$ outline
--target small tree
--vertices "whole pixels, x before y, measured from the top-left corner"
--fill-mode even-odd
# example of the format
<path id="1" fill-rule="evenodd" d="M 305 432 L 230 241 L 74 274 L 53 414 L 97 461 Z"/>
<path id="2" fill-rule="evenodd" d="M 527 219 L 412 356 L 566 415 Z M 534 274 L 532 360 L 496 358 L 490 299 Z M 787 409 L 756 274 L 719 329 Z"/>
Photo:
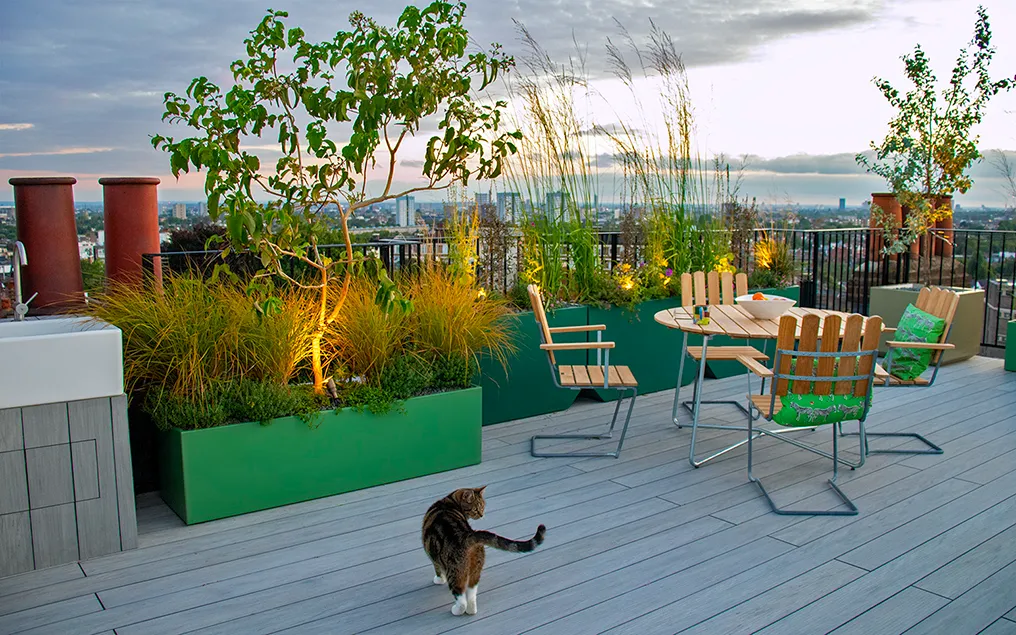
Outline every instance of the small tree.
<path id="1" fill-rule="evenodd" d="M 302 29 L 285 27 L 286 12 L 271 10 L 245 41 L 247 57 L 230 65 L 235 84 L 226 93 L 203 76 L 192 80 L 184 96 L 166 93 L 164 120 L 196 129 L 197 135 L 180 140 L 156 134 L 152 146 L 168 151 L 174 176 L 193 168 L 204 171 L 209 213 L 214 220 L 223 215 L 232 247 L 257 252 L 265 269 L 299 286 L 319 290 L 318 327 L 312 338 L 314 383 L 319 392 L 324 385 L 320 343 L 327 326 L 339 316 L 353 274 L 354 258 L 349 235 L 349 219 L 360 209 L 418 191 L 444 189 L 455 183 L 498 176 L 519 132 L 498 132 L 505 101 L 483 104 L 474 97 L 474 80 L 481 91 L 514 64 L 495 43 L 489 52 L 466 53 L 468 34 L 462 24 L 465 4 L 435 1 L 425 8 L 406 7 L 394 28 L 382 26 L 358 11 L 350 15 L 351 30 L 338 32 L 330 41 L 308 42 Z M 406 139 L 418 133 L 424 120 L 437 115 L 437 132 L 426 144 L 420 185 L 400 189 L 393 186 L 397 159 Z M 333 259 L 318 250 L 318 235 L 331 224 L 328 208 L 336 209 L 345 248 L 341 258 Z M 275 138 L 280 155 L 272 169 L 262 169 L 260 158 L 247 150 L 250 140 Z M 285 272 L 284 259 L 299 261 L 314 275 L 297 279 Z M 374 169 L 380 170 L 380 187 L 368 191 L 368 181 Z M 330 293 L 330 282 L 338 276 L 342 285 L 336 294 Z"/>
<path id="2" fill-rule="evenodd" d="M 886 253 L 900 253 L 923 236 L 930 268 L 931 236 L 927 231 L 938 221 L 949 217 L 951 210 L 944 203 L 944 197 L 967 192 L 973 182 L 967 173 L 969 166 L 982 157 L 977 147 L 978 137 L 971 132 L 973 127 L 980 123 L 989 100 L 1000 91 L 1009 90 L 1016 79 L 991 80 L 988 69 L 995 50 L 991 45 L 991 33 L 986 11 L 980 6 L 971 43 L 972 57 L 966 47 L 960 51 L 947 86 L 938 94 L 936 77 L 930 68 L 930 62 L 920 45 L 909 55 L 903 57 L 907 79 L 913 84 L 913 89 L 903 95 L 885 79 L 876 78 L 872 80 L 898 114 L 889 122 L 889 132 L 880 144 L 870 143 L 875 155 L 874 161 L 859 153 L 855 159 L 869 171 L 883 177 L 909 213 L 902 228 L 893 227 L 883 218 L 887 230 Z"/>

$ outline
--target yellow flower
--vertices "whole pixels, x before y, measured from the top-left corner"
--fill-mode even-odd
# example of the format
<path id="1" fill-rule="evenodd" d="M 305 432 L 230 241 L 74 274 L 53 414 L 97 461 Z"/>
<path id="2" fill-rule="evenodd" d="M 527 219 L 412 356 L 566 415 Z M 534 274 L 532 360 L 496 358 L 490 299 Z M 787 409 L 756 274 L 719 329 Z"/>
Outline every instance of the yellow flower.
<path id="1" fill-rule="evenodd" d="M 477 299 L 481 300 L 486 299 L 487 295 L 487 293 L 484 288 L 481 287 L 478 291 L 477 294 Z"/>
<path id="2" fill-rule="evenodd" d="M 631 265 L 628 263 L 622 263 L 618 268 L 622 273 L 626 273 L 631 270 Z"/>

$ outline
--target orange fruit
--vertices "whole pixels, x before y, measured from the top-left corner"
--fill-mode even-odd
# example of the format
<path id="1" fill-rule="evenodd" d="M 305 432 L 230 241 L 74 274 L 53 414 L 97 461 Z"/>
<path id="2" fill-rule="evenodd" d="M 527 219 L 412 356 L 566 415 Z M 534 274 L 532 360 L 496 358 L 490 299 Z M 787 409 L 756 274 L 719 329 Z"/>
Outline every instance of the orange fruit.
<path id="1" fill-rule="evenodd" d="M 753 293 L 752 300 L 765 300 L 765 298 L 764 294 L 760 292 Z"/>

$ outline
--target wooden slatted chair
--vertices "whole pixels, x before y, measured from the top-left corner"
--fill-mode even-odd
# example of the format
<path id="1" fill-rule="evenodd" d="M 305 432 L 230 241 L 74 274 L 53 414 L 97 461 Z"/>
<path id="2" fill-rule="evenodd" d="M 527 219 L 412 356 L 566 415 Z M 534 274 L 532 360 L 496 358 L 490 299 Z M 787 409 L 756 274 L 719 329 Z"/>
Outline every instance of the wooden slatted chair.
<path id="1" fill-rule="evenodd" d="M 679 364 L 679 370 L 672 410 L 672 421 L 679 428 L 684 427 L 678 415 L 681 404 L 692 413 L 692 435 L 689 452 L 689 462 L 696 468 L 733 448 L 728 448 L 699 460 L 694 457 L 698 428 L 739 430 L 739 427 L 716 424 L 698 424 L 699 404 L 731 404 L 746 412 L 743 404 L 736 400 L 701 400 L 697 390 L 704 378 L 705 361 L 736 360 L 741 357 L 747 357 L 761 362 L 770 359 L 766 354 L 749 345 L 739 346 L 708 346 L 711 336 L 705 335 L 701 346 L 688 346 L 688 333 L 684 331 L 682 349 Z M 732 274 L 728 272 L 720 273 L 713 271 L 707 273 L 699 272 L 681 274 L 681 302 L 684 307 L 706 305 L 735 304 L 735 297 L 748 294 L 748 279 L 745 273 Z M 680 398 L 686 355 L 690 357 L 699 364 L 699 377 L 694 386 L 692 400 L 681 402 Z"/>
<path id="2" fill-rule="evenodd" d="M 546 353 L 555 385 L 563 389 L 578 390 L 586 388 L 617 389 L 620 394 L 613 416 L 605 433 L 591 434 L 536 435 L 531 438 L 531 455 L 535 457 L 619 457 L 637 394 L 637 382 L 629 367 L 621 365 L 610 365 L 609 353 L 615 346 L 614 342 L 602 341 L 602 332 L 606 329 L 605 325 L 549 327 L 539 290 L 535 285 L 528 285 L 528 291 L 536 321 L 540 329 L 541 347 Z M 607 452 L 537 452 L 536 447 L 537 440 L 605 440 L 611 438 L 618 419 L 622 402 L 626 393 L 631 393 L 626 416 L 615 450 Z M 597 365 L 558 365 L 554 351 L 597 350 Z M 553 339 L 554 334 L 585 333 L 597 331 L 597 342 L 556 343 Z"/>
<path id="3" fill-rule="evenodd" d="M 857 515 L 857 507 L 836 485 L 839 463 L 860 467 L 864 462 L 865 429 L 864 422 L 871 406 L 872 389 L 882 323 L 878 316 L 868 318 L 866 325 L 863 316 L 849 315 L 843 325 L 838 315 L 825 317 L 820 333 L 820 318 L 813 314 L 803 318 L 799 343 L 795 351 L 796 316 L 786 314 L 781 318 L 773 369 L 766 368 L 753 359 L 745 357 L 739 361 L 760 378 L 771 380 L 769 394 L 748 395 L 749 409 L 756 411 L 766 420 L 787 426 L 784 430 L 753 429 L 753 417 L 748 415 L 748 476 L 750 481 L 756 483 L 775 513 L 787 515 Z M 848 508 L 835 510 L 788 510 L 777 506 L 759 478 L 752 474 L 752 447 L 756 433 L 776 438 L 833 460 L 833 474 L 828 483 Z M 831 454 L 778 433 L 791 429 L 841 423 L 844 419 L 859 421 L 860 459 L 856 465 L 839 459 L 837 425 L 829 425 L 833 430 L 833 450 Z"/>
<path id="4" fill-rule="evenodd" d="M 885 366 L 877 365 L 875 369 L 877 387 L 929 387 L 933 385 L 940 367 L 944 351 L 954 349 L 954 345 L 947 342 L 960 298 L 959 294 L 947 289 L 926 287 L 921 289 L 915 307 L 945 321 L 945 328 L 937 343 L 896 341 L 892 340 L 887 342 L 888 351 L 884 359 Z M 869 432 L 866 437 L 865 450 L 867 454 L 944 454 L 943 449 L 923 436 L 917 433 L 885 432 Z M 892 374 L 892 363 L 894 352 L 904 348 L 929 350 L 933 351 L 931 362 L 932 373 L 929 379 L 922 376 L 912 379 L 901 379 Z M 870 449 L 867 442 L 870 437 L 885 437 L 910 438 L 918 441 L 925 445 L 926 449 Z M 897 328 L 884 328 L 883 332 L 894 333 Z M 853 436 L 859 433 L 845 433 L 840 432 L 842 436 Z"/>

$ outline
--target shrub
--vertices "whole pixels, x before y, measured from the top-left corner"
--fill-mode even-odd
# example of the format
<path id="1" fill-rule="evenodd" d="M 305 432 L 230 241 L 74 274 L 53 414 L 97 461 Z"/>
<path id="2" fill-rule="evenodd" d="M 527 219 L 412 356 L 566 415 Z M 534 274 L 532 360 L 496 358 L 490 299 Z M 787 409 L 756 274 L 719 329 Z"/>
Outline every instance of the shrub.
<path id="1" fill-rule="evenodd" d="M 159 395 L 195 399 L 205 394 L 217 382 L 231 381 L 240 377 L 284 386 L 296 377 L 309 357 L 309 335 L 313 329 L 313 309 L 299 290 L 286 289 L 268 292 L 276 299 L 262 301 L 264 292 L 230 283 L 180 275 L 166 275 L 161 291 L 125 284 L 113 285 L 96 296 L 86 309 L 89 314 L 120 328 L 123 333 L 125 382 L 128 392 L 139 390 Z"/>
<path id="2" fill-rule="evenodd" d="M 202 429 L 234 423 L 256 421 L 267 424 L 273 419 L 286 416 L 299 416 L 310 424 L 325 403 L 324 399 L 314 394 L 310 387 L 281 385 L 244 379 L 215 383 L 202 394 L 180 396 L 158 389 L 148 393 L 143 406 L 160 430 L 168 430 L 174 427 L 184 430 Z"/>

